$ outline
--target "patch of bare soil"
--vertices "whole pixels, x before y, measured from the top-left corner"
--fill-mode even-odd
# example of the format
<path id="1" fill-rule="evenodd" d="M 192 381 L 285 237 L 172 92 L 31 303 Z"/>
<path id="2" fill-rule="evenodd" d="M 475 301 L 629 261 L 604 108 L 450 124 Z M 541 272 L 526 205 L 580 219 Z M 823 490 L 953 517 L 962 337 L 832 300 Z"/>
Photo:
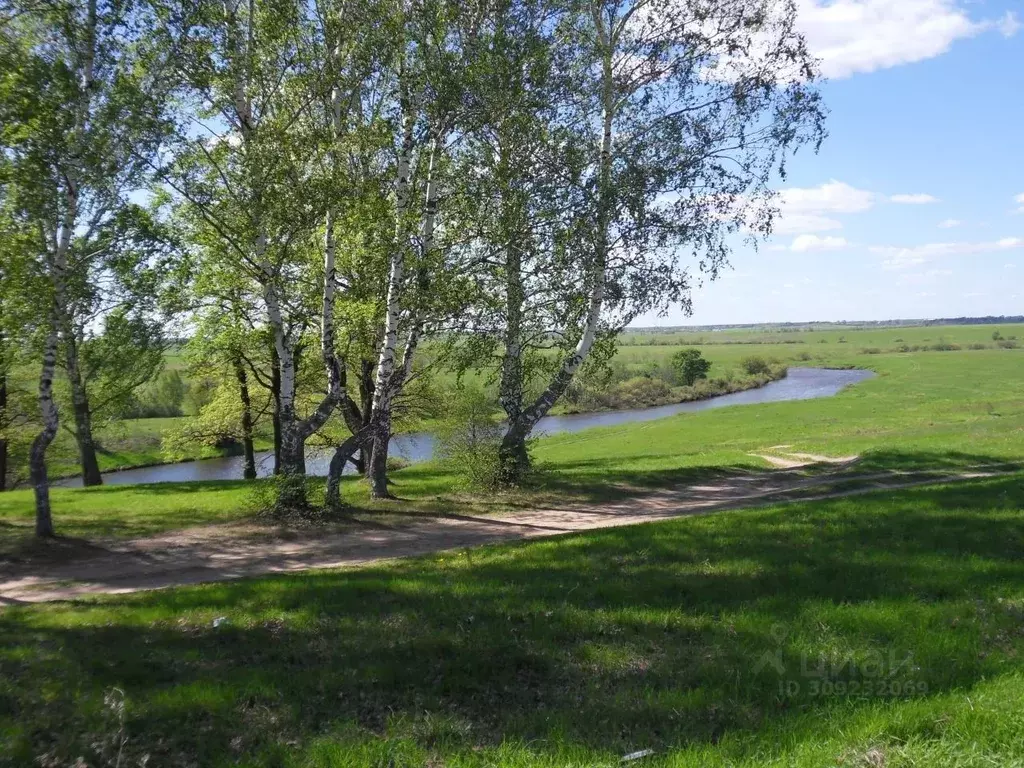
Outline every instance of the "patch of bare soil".
<path id="1" fill-rule="evenodd" d="M 96 594 L 114 594 L 320 568 L 353 567 L 390 559 L 470 547 L 493 542 L 547 536 L 792 501 L 816 500 L 942 482 L 997 476 L 1008 473 L 983 469 L 976 472 L 900 474 L 849 474 L 852 457 L 835 460 L 832 470 L 809 475 L 795 467 L 716 478 L 706 484 L 662 490 L 615 502 L 528 510 L 496 517 L 450 515 L 396 522 L 355 522 L 327 529 L 281 529 L 269 526 L 235 524 L 194 528 L 141 539 L 95 544 L 57 540 L 52 558 L 29 558 L 0 569 L 0 605 L 73 599 Z M 815 456 L 791 454 L 806 463 L 820 463 Z M 841 480 L 844 490 L 832 487 Z"/>

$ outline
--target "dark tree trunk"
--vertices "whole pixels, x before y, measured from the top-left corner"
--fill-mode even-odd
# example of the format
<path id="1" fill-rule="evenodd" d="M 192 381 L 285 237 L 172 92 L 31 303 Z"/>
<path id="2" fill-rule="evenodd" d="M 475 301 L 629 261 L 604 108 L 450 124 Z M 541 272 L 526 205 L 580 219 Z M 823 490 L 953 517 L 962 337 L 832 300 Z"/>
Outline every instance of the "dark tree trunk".
<path id="1" fill-rule="evenodd" d="M 272 416 L 274 461 L 273 474 L 278 476 L 281 472 L 282 450 L 282 441 L 280 411 L 281 382 L 279 357 L 275 346 L 271 345 L 271 392 L 274 402 L 274 411 Z"/>
<path id="2" fill-rule="evenodd" d="M 375 387 L 374 375 L 375 369 L 373 360 L 362 359 L 359 378 L 360 406 L 364 427 L 368 427 L 372 411 L 372 406 Z M 367 440 L 360 445 L 359 457 L 355 462 L 356 470 L 369 481 L 371 477 L 372 440 Z"/>
<path id="3" fill-rule="evenodd" d="M 66 370 L 70 386 L 73 412 L 75 423 L 75 438 L 78 446 L 83 483 L 86 487 L 102 485 L 103 481 L 100 472 L 92 430 L 91 413 L 88 396 L 79 365 L 77 341 L 73 332 L 69 331 L 65 335 Z"/>
<path id="4" fill-rule="evenodd" d="M 56 434 L 59 424 L 59 413 L 53 397 L 53 377 L 56 363 L 57 349 L 56 322 L 44 346 L 43 360 L 39 383 L 39 402 L 43 426 L 32 442 L 29 458 L 30 478 L 35 497 L 36 515 L 35 531 L 38 537 L 52 537 L 54 533 L 51 510 L 46 459 L 46 453 Z"/>
<path id="5" fill-rule="evenodd" d="M 340 445 L 336 449 L 329 466 L 325 497 L 326 504 L 330 509 L 338 510 L 343 508 L 340 491 L 342 475 L 346 464 L 350 461 L 363 439 L 361 435 L 352 435 Z"/>
<path id="6" fill-rule="evenodd" d="M 521 420 L 511 424 L 508 430 L 503 437 L 499 450 L 499 479 L 502 484 L 513 486 L 518 484 L 530 467 L 530 458 L 526 446 L 526 442 L 532 427 Z"/>
<path id="7" fill-rule="evenodd" d="M 367 468 L 367 477 L 369 481 L 371 499 L 386 499 L 395 498 L 388 489 L 387 470 L 387 463 L 389 447 L 390 423 L 377 425 L 372 442 L 372 447 Z"/>
<path id="8" fill-rule="evenodd" d="M 296 437 L 297 443 L 294 450 L 294 461 L 297 472 L 304 476 L 306 472 L 305 447 L 305 438 L 300 438 L 296 432 Z M 304 349 L 302 343 L 296 344 L 293 361 L 295 381 L 299 380 L 302 361 L 302 357 Z M 297 422 L 294 426 L 298 427 Z"/>
<path id="9" fill-rule="evenodd" d="M 48 476 L 45 458 L 45 453 L 52 439 L 49 428 L 45 428 L 36 437 L 33 442 L 29 461 L 30 467 L 30 482 L 33 488 L 36 508 L 36 517 L 35 532 L 37 537 L 52 537 L 54 532 L 49 494 Z"/>
<path id="10" fill-rule="evenodd" d="M 249 480 L 257 478 L 256 470 L 253 439 L 251 403 L 246 372 L 240 359 L 236 359 L 234 363 L 235 372 L 239 387 L 239 394 L 242 407 L 242 413 L 241 420 L 244 461 L 243 478 Z"/>

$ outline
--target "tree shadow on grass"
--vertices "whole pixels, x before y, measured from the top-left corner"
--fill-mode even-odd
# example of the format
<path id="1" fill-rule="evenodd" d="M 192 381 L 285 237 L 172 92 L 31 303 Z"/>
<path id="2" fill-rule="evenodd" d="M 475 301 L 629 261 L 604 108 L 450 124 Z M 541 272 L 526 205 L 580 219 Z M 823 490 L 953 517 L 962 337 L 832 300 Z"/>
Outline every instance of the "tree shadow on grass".
<path id="1" fill-rule="evenodd" d="M 368 740 L 379 745 L 407 744 L 418 754 L 474 756 L 507 739 L 539 754 L 566 745 L 604 759 L 636 749 L 716 744 L 724 735 L 791 729 L 799 739 L 821 728 L 813 720 L 871 705 L 852 696 L 813 696 L 807 670 L 824 669 L 825 680 L 848 683 L 878 680 L 864 660 L 895 658 L 880 674 L 931 697 L 1023 668 L 1020 603 L 998 597 L 1019 597 L 1024 586 L 1024 485 L 1015 477 L 587 533 L 541 542 L 491 547 L 369 570 L 309 573 L 155 593 L 66 608 L 8 608 L 0 617 L 0 721 L 9 720 L 13 765 L 51 749 L 70 758 L 89 750 L 89 738 L 109 727 L 102 696 L 114 688 L 125 691 L 131 750 L 152 754 L 155 765 L 190 759 L 201 765 L 283 762 L 321 736 L 342 746 Z"/>
<path id="2" fill-rule="evenodd" d="M 528 480 L 527 489 L 542 495 L 560 496 L 593 501 L 614 501 L 669 490 L 685 490 L 689 486 L 743 477 L 756 478 L 775 478 L 788 476 L 811 479 L 847 479 L 861 475 L 891 475 L 894 481 L 907 474 L 952 475 L 977 469 L 993 472 L 1009 472 L 1021 469 L 1024 464 L 989 455 L 950 451 L 931 452 L 925 451 L 871 450 L 851 462 L 840 464 L 818 463 L 791 469 L 769 468 L 753 457 L 747 462 L 736 462 L 730 465 L 698 466 L 669 469 L 640 470 L 622 467 L 623 462 L 635 457 L 624 456 L 582 460 L 540 466 L 535 477 Z"/>

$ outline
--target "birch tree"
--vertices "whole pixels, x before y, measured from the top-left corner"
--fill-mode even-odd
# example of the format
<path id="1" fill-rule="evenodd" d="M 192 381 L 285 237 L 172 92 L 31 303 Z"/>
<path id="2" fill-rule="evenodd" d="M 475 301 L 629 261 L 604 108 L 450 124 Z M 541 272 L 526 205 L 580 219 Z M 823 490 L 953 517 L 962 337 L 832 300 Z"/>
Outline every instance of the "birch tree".
<path id="1" fill-rule="evenodd" d="M 453 250 L 438 241 L 444 183 L 456 183 L 447 171 L 455 146 L 461 139 L 467 71 L 473 66 L 476 40 L 491 11 L 489 3 L 404 2 L 400 16 L 400 46 L 396 52 L 392 99 L 396 158 L 393 189 L 394 235 L 389 248 L 387 290 L 384 297 L 369 424 L 371 447 L 367 473 L 372 498 L 388 498 L 387 461 L 395 404 L 414 374 L 414 362 L 424 337 L 449 328 L 469 299 L 466 264 L 452 261 Z"/>
<path id="2" fill-rule="evenodd" d="M 350 195 L 344 158 L 367 73 L 362 71 L 364 46 L 354 44 L 374 18 L 364 10 L 371 4 L 341 3 L 338 8 L 279 0 L 242 2 L 206 3 L 207 16 L 196 48 L 206 55 L 181 65 L 194 94 L 193 129 L 185 132 L 175 163 L 162 170 L 162 177 L 183 201 L 201 237 L 219 243 L 220 258 L 259 296 L 273 348 L 272 373 L 280 438 L 281 510 L 305 507 L 305 443 L 348 398 L 345 360 L 338 354 L 337 309 L 340 284 L 338 265 L 338 220 Z M 325 384 L 319 400 L 306 411 L 298 387 L 298 354 L 308 329 L 316 327 Z"/>
<path id="3" fill-rule="evenodd" d="M 36 498 L 38 535 L 53 535 L 46 467 L 46 452 L 59 427 L 59 412 L 54 397 L 53 383 L 59 356 L 66 370 L 84 478 L 88 484 L 100 482 L 88 401 L 74 328 L 83 318 L 76 316 L 75 290 L 107 271 L 107 252 L 102 234 L 131 192 L 144 184 L 145 158 L 153 155 L 166 127 L 161 115 L 168 85 L 162 63 L 175 54 L 171 47 L 153 47 L 148 32 L 156 26 L 153 9 L 145 3 L 90 0 L 83 2 L 17 2 L 5 25 L 2 42 L 9 65 L 0 77 L 0 123 L 3 127 L 3 147 L 10 165 L 9 188 L 14 213 L 34 237 L 34 267 L 47 286 L 41 312 L 46 329 L 40 348 L 39 404 L 42 427 L 30 451 L 30 475 Z"/>
<path id="4" fill-rule="evenodd" d="M 516 189 L 542 186 L 552 191 L 553 206 L 527 205 L 518 216 L 520 230 L 530 231 L 537 222 L 556 222 L 542 238 L 499 239 L 503 325 L 500 398 L 510 423 L 500 450 L 504 477 L 514 484 L 528 465 L 525 440 L 562 395 L 597 344 L 608 343 L 637 316 L 679 302 L 688 307 L 690 287 L 699 274 L 714 279 L 739 236 L 754 240 L 772 230 L 772 181 L 784 175 L 786 158 L 803 145 L 816 146 L 823 136 L 824 111 L 814 84 L 817 70 L 795 25 L 796 6 L 787 0 L 643 0 L 629 1 L 595 0 L 574 5 L 551 35 L 552 55 L 574 83 L 559 109 L 548 111 L 547 135 L 562 131 L 581 138 L 584 151 L 579 175 L 567 141 L 560 145 L 564 163 L 505 163 L 513 175 L 499 185 L 502 208 L 508 210 Z M 524 364 L 530 348 L 553 347 L 557 356 L 546 381 L 532 394 Z M 573 277 L 561 286 L 533 279 L 548 267 Z M 518 69 L 503 88 L 526 91 L 525 69 Z M 523 271 L 524 253 L 536 266 Z M 544 327 L 551 317 L 559 319 L 558 327 Z"/>

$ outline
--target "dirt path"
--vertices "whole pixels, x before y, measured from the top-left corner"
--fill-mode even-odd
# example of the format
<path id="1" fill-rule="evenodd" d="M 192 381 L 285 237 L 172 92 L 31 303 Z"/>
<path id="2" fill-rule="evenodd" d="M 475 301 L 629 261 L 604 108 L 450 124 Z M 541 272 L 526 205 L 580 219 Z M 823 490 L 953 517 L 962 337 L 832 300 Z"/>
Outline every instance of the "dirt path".
<path id="1" fill-rule="evenodd" d="M 929 484 L 997 476 L 1010 473 L 981 468 L 966 473 L 850 474 L 838 470 L 809 476 L 794 469 L 734 475 L 685 488 L 666 490 L 600 505 L 532 510 L 499 517 L 446 516 L 393 524 L 370 522 L 354 525 L 346 530 L 291 532 L 286 538 L 255 526 L 209 526 L 95 547 L 75 561 L 51 565 L 15 565 L 0 569 L 0 605 L 73 599 L 94 594 L 114 594 L 310 569 L 359 566 L 383 560 L 468 547 L 493 542 L 540 537 L 790 501 L 817 500 Z"/>

